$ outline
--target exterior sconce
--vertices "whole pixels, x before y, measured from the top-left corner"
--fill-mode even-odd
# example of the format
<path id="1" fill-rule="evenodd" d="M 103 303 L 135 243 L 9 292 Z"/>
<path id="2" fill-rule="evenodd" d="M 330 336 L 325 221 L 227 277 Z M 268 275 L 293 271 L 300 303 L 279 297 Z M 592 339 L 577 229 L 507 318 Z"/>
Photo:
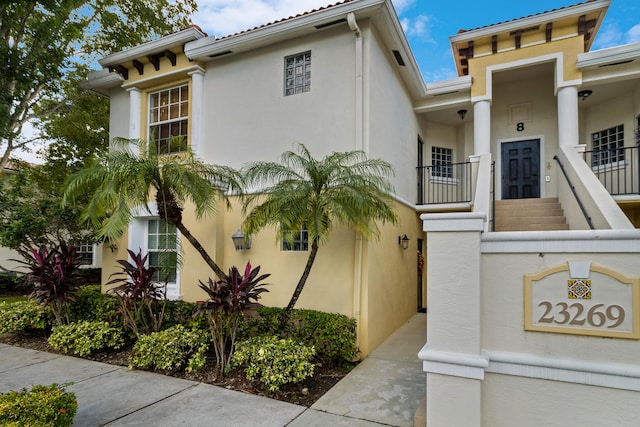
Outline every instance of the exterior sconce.
<path id="1" fill-rule="evenodd" d="M 583 101 L 590 96 L 593 92 L 590 90 L 583 90 L 578 92 L 578 98 L 579 96 L 582 100 Z"/>
<path id="2" fill-rule="evenodd" d="M 458 110 L 457 113 L 462 121 L 465 118 L 467 111 L 466 109 L 460 109 L 462 110 Z"/>
<path id="3" fill-rule="evenodd" d="M 237 232 L 233 234 L 231 238 L 232 238 L 234 245 L 236 251 L 243 251 L 244 249 L 248 249 L 247 250 L 251 248 L 251 236 L 247 237 L 246 239 L 244 235 L 239 229 Z"/>
<path id="4" fill-rule="evenodd" d="M 403 250 L 407 250 L 409 245 L 410 238 L 405 234 L 402 236 L 398 236 L 398 243 L 402 248 Z"/>

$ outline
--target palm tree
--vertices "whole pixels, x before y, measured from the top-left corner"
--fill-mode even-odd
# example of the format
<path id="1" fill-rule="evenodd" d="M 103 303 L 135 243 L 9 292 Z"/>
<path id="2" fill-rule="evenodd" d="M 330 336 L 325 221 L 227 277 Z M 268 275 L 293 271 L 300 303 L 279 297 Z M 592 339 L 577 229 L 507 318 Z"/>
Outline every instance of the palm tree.
<path id="1" fill-rule="evenodd" d="M 303 226 L 307 228 L 311 248 L 305 268 L 292 296 L 281 317 L 281 328 L 285 327 L 291 312 L 303 289 L 317 255 L 320 243 L 327 240 L 334 223 L 345 224 L 365 237 L 379 237 L 379 231 L 375 221 L 396 223 L 397 217 L 391 204 L 393 188 L 388 179 L 394 174 L 390 164 L 380 159 L 367 159 L 363 151 L 335 152 L 317 161 L 303 144 L 299 144 L 299 153 L 288 151 L 282 154 L 281 162 L 254 162 L 243 168 L 247 186 L 265 187 L 262 192 L 246 195 L 242 212 L 247 216 L 243 223 L 244 235 L 254 234 L 268 225 L 275 226 L 279 239 L 289 240 L 295 231 L 299 232 Z"/>
<path id="2" fill-rule="evenodd" d="M 226 274 L 213 260 L 204 248 L 183 223 L 182 214 L 185 202 L 192 201 L 197 219 L 215 213 L 219 197 L 224 197 L 226 191 L 240 191 L 241 187 L 239 173 L 228 167 L 206 164 L 197 160 L 191 150 L 171 155 L 158 155 L 154 142 L 149 143 L 135 139 L 116 138 L 112 142 L 111 149 L 104 158 L 71 177 L 67 184 L 62 204 L 72 203 L 80 195 L 89 193 L 90 198 L 81 218 L 95 227 L 100 238 L 110 242 L 120 238 L 133 217 L 133 210 L 142 207 L 151 212 L 148 203 L 150 197 L 154 195 L 160 218 L 175 226 L 193 246 L 219 278 L 226 278 Z"/>

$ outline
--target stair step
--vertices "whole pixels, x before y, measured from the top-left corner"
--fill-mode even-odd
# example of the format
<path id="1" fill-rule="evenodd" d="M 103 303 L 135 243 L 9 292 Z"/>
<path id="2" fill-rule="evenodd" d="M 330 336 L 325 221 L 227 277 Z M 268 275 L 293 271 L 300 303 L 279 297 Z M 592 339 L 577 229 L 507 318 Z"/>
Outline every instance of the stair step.
<path id="1" fill-rule="evenodd" d="M 556 230 L 568 230 L 569 228 L 562 208 L 557 198 L 531 198 L 529 199 L 509 199 L 496 201 L 494 215 L 496 231 L 523 231 Z"/>

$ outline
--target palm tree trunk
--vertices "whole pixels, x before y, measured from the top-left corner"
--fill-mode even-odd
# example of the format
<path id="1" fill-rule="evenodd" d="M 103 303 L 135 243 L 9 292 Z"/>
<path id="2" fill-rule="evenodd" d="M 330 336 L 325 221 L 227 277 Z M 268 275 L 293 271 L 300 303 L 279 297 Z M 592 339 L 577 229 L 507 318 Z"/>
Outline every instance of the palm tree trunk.
<path id="1" fill-rule="evenodd" d="M 290 317 L 291 312 L 295 305 L 305 285 L 318 251 L 318 239 L 314 239 L 311 246 L 311 250 L 303 273 L 286 308 L 284 310 L 281 315 L 280 322 L 280 331 L 285 331 Z"/>
<path id="2" fill-rule="evenodd" d="M 181 221 L 176 226 L 184 237 L 186 237 L 191 244 L 198 252 L 210 268 L 214 271 L 218 278 L 222 280 L 226 280 L 227 276 L 217 264 L 212 259 L 204 248 L 196 238 L 191 233 L 184 225 Z"/>

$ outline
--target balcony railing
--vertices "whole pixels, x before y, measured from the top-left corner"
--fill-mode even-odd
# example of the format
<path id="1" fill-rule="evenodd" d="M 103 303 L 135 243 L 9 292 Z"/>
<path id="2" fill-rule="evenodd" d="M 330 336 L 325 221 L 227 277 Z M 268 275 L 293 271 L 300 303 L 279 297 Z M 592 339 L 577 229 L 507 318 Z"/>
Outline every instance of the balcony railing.
<path id="1" fill-rule="evenodd" d="M 584 152 L 584 160 L 591 168 L 594 173 L 612 196 L 627 195 L 636 195 L 640 194 L 640 150 L 638 146 L 634 147 L 624 147 L 607 150 L 587 151 Z"/>
<path id="2" fill-rule="evenodd" d="M 472 198 L 472 170 L 470 161 L 462 163 L 450 163 L 420 167 L 417 168 L 418 190 L 418 199 L 417 204 L 439 204 L 471 202 Z"/>

